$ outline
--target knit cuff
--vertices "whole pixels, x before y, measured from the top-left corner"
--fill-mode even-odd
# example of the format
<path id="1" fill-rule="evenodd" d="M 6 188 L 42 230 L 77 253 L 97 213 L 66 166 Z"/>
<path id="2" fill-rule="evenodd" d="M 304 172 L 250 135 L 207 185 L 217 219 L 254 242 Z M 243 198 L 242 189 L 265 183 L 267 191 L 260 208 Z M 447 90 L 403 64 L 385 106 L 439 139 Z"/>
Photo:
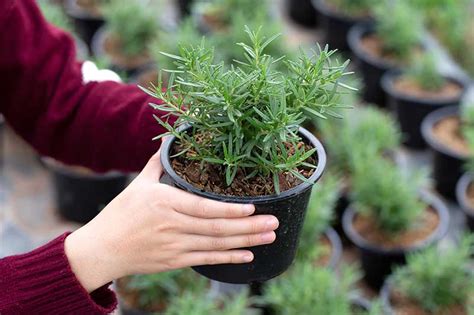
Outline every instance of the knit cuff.
<path id="1" fill-rule="evenodd" d="M 117 302 L 115 294 L 106 285 L 96 290 L 90 294 L 85 290 L 77 279 L 71 268 L 64 249 L 64 242 L 69 233 L 66 233 L 43 246 L 29 253 L 7 258 L 13 271 L 12 281 L 14 281 L 13 288 L 18 299 L 19 304 L 24 311 L 30 310 L 37 314 L 109 314 L 116 308 Z"/>

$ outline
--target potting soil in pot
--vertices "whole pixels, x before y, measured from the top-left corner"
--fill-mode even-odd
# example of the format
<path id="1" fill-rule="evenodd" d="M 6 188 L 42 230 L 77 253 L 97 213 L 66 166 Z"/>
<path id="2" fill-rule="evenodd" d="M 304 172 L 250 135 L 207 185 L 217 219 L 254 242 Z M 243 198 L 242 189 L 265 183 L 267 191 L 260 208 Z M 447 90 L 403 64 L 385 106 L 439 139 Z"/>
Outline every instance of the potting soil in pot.
<path id="1" fill-rule="evenodd" d="M 441 120 L 434 126 L 433 131 L 433 135 L 439 142 L 457 152 L 463 155 L 468 155 L 470 151 L 468 145 L 466 141 L 462 135 L 461 128 L 461 122 L 459 116 L 450 116 Z"/>
<path id="2" fill-rule="evenodd" d="M 468 315 L 468 312 L 465 306 L 461 305 L 456 305 L 435 313 L 423 310 L 420 305 L 419 305 L 408 297 L 399 292 L 395 291 L 391 293 L 390 298 L 391 306 L 394 312 L 394 315 Z"/>
<path id="3" fill-rule="evenodd" d="M 423 99 L 432 99 L 436 100 L 441 98 L 442 99 L 452 99 L 458 97 L 463 91 L 462 87 L 455 83 L 450 81 L 447 81 L 440 90 L 432 90 L 432 91 L 424 89 L 418 85 L 415 81 L 408 78 L 398 78 L 393 84 L 394 89 L 398 91 L 401 94 L 407 95 Z"/>

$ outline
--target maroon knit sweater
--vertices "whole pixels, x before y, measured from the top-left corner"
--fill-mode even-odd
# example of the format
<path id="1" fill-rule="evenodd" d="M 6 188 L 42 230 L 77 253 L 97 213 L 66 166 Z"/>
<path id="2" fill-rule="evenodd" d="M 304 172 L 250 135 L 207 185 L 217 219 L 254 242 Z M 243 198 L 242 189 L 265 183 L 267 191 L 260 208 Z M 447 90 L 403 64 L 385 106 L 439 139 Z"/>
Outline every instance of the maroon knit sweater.
<path id="1" fill-rule="evenodd" d="M 12 127 L 42 155 L 51 156 L 66 163 L 86 166 L 98 172 L 113 169 L 125 171 L 139 171 L 158 148 L 158 143 L 150 141 L 153 136 L 164 131 L 152 118 L 152 109 L 145 105 L 152 100 L 136 87 L 111 82 L 97 83 L 83 83 L 80 63 L 76 61 L 74 44 L 70 37 L 44 20 L 34 0 L 0 0 L 0 111 Z M 81 286 L 72 271 L 64 251 L 66 233 L 48 244 L 27 254 L 0 259 L 0 314 L 102 314 L 111 312 L 116 306 L 115 295 L 105 287 L 88 294 Z"/>

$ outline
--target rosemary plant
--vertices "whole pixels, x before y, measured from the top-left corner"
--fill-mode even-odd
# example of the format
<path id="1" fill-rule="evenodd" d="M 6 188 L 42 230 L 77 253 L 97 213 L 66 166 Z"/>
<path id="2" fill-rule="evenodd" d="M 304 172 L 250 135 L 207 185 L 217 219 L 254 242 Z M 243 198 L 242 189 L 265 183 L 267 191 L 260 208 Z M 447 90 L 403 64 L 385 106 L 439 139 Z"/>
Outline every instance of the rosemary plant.
<path id="1" fill-rule="evenodd" d="M 302 168 L 315 168 L 315 163 L 307 159 L 314 158 L 315 148 L 307 149 L 298 133 L 299 128 L 309 116 L 324 118 L 330 116 L 341 117 L 336 111 L 345 106 L 339 102 L 340 88 L 352 89 L 339 80 L 350 73 L 344 71 L 350 61 L 340 64 L 333 64 L 330 59 L 334 52 L 326 47 L 309 56 L 301 52 L 298 60 L 292 60 L 282 56 L 276 59 L 272 56 L 265 54 L 265 49 L 278 35 L 267 38 L 263 37 L 260 30 L 255 31 L 245 28 L 251 44 L 239 43 L 244 52 L 244 61 L 238 61 L 236 66 L 227 67 L 222 63 L 213 63 L 214 53 L 203 44 L 199 46 L 180 45 L 180 56 L 163 53 L 176 61 L 177 70 L 167 71 L 171 73 L 168 88 L 164 90 L 160 79 L 158 86 L 143 90 L 150 95 L 164 101 L 162 105 L 151 104 L 155 109 L 167 112 L 167 118 L 163 120 L 155 116 L 158 122 L 169 131 L 155 139 L 171 134 L 175 135 L 179 142 L 179 156 L 184 154 L 187 159 L 221 166 L 224 172 L 226 185 L 231 185 L 238 171 L 243 172 L 247 178 L 257 176 L 268 178 L 273 184 L 272 193 L 280 193 L 279 174 L 290 174 L 300 181 L 308 180 L 298 170 Z M 275 70 L 281 62 L 288 68 L 285 74 Z M 178 117 L 173 127 L 166 119 L 173 115 Z M 177 129 L 187 125 L 192 127 L 190 133 Z"/>
<path id="2" fill-rule="evenodd" d="M 441 89 L 444 85 L 446 81 L 439 71 L 438 71 L 435 57 L 431 54 L 424 54 L 419 58 L 415 59 L 414 65 L 408 73 L 408 77 L 413 80 L 422 88 L 427 91 L 437 91 Z"/>
<path id="3" fill-rule="evenodd" d="M 446 309 L 452 306 L 458 306 L 465 307 L 466 314 L 473 314 L 474 310 L 474 273 L 470 259 L 474 253 L 474 235 L 470 234 L 463 237 L 459 246 L 445 249 L 441 252 L 438 248 L 433 247 L 421 252 L 411 254 L 407 259 L 407 265 L 396 270 L 394 274 L 393 288 L 418 304 L 425 310 L 431 314 L 447 314 Z"/>

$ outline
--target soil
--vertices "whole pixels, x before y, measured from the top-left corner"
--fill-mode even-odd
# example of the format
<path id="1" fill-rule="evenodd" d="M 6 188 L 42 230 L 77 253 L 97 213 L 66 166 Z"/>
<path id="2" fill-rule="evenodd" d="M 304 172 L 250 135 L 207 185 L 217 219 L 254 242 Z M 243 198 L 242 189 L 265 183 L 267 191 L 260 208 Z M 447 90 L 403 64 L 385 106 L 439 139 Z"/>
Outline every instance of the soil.
<path id="1" fill-rule="evenodd" d="M 140 55 L 134 56 L 128 56 L 122 53 L 120 38 L 112 33 L 107 33 L 103 44 L 106 55 L 108 55 L 112 62 L 114 64 L 123 68 L 130 69 L 137 68 L 146 64 L 150 62 L 150 56 L 146 53 Z"/>
<path id="2" fill-rule="evenodd" d="M 468 210 L 470 210 L 474 215 L 474 183 L 470 183 L 468 186 L 467 191 L 467 202 L 469 206 L 470 206 Z"/>
<path id="3" fill-rule="evenodd" d="M 450 81 L 446 81 L 444 85 L 438 90 L 428 90 L 424 89 L 414 80 L 410 78 L 405 77 L 401 77 L 393 82 L 393 87 L 397 92 L 401 94 L 423 99 L 435 100 L 442 99 L 452 99 L 456 98 L 460 96 L 462 92 L 462 87 L 455 83 Z"/>
<path id="4" fill-rule="evenodd" d="M 428 207 L 421 216 L 415 227 L 396 236 L 391 236 L 376 227 L 377 225 L 372 217 L 366 216 L 367 215 L 356 214 L 353 223 L 354 229 L 366 240 L 370 243 L 378 245 L 385 249 L 401 248 L 405 248 L 413 246 L 428 238 L 436 229 L 441 221 L 435 210 L 430 207 Z"/>
<path id="5" fill-rule="evenodd" d="M 450 116 L 440 120 L 439 122 L 434 125 L 433 130 L 433 134 L 436 139 L 442 144 L 448 147 L 462 155 L 468 156 L 470 153 L 469 147 L 467 142 L 464 138 L 462 134 L 461 125 L 461 121 L 459 116 Z"/>
<path id="6" fill-rule="evenodd" d="M 78 6 L 86 12 L 90 14 L 91 16 L 98 17 L 102 16 L 101 9 L 99 5 L 98 6 L 98 1 L 92 0 L 76 0 Z"/>
<path id="7" fill-rule="evenodd" d="M 228 29 L 227 23 L 220 18 L 218 14 L 214 14 L 204 13 L 202 16 L 203 21 L 207 27 L 214 32 L 226 32 Z"/>
<path id="8" fill-rule="evenodd" d="M 426 311 L 421 308 L 416 302 L 410 299 L 399 292 L 396 291 L 391 293 L 390 299 L 395 315 L 468 315 L 468 312 L 465 306 L 461 305 L 455 305 L 441 311 L 435 313 Z"/>
<path id="9" fill-rule="evenodd" d="M 370 17 L 370 11 L 349 12 L 347 9 L 345 10 L 338 5 L 334 3 L 329 2 L 326 0 L 327 1 L 322 1 L 324 6 L 328 9 L 328 11 L 338 15 L 340 15 L 348 17 L 359 18 L 366 18 Z"/>
<path id="10" fill-rule="evenodd" d="M 255 176 L 251 178 L 246 178 L 249 174 L 243 169 L 239 169 L 230 187 L 226 185 L 224 168 L 219 165 L 204 162 L 201 169 L 201 162 L 191 160 L 187 158 L 193 155 L 190 149 L 187 153 L 172 159 L 171 164 L 175 172 L 189 183 L 201 190 L 222 195 L 237 196 L 259 196 L 274 195 L 275 192 L 272 175 L 265 176 Z M 281 192 L 288 190 L 301 184 L 301 180 L 297 178 L 289 172 L 279 173 L 279 183 Z M 307 179 L 314 173 L 314 169 L 302 167 L 297 171 Z M 307 162 L 317 166 L 317 159 L 310 157 Z M 298 146 L 305 146 L 308 151 L 313 148 L 301 141 Z M 172 149 L 172 156 L 178 151 L 176 143 Z"/>
<path id="11" fill-rule="evenodd" d="M 317 242 L 317 246 L 321 249 L 321 255 L 319 255 L 314 263 L 316 266 L 321 267 L 326 267 L 329 265 L 331 258 L 333 250 L 332 244 L 331 242 L 326 235 L 323 234 Z"/>
<path id="12" fill-rule="evenodd" d="M 131 290 L 126 288 L 127 283 L 128 279 L 126 278 L 121 278 L 116 281 L 117 291 L 127 307 L 147 312 L 154 313 L 162 313 L 166 308 L 166 303 L 165 303 L 159 299 L 154 300 L 155 303 L 149 307 L 145 309 L 139 307 L 140 292 L 137 290 Z"/>
<path id="13" fill-rule="evenodd" d="M 375 34 L 369 34 L 361 38 L 361 43 L 360 43 L 362 50 L 371 56 L 377 59 L 382 60 L 391 64 L 396 65 L 401 63 L 399 59 L 395 55 L 386 53 L 383 49 L 383 43 L 381 39 Z M 418 53 L 422 49 L 414 49 L 414 54 Z"/>

